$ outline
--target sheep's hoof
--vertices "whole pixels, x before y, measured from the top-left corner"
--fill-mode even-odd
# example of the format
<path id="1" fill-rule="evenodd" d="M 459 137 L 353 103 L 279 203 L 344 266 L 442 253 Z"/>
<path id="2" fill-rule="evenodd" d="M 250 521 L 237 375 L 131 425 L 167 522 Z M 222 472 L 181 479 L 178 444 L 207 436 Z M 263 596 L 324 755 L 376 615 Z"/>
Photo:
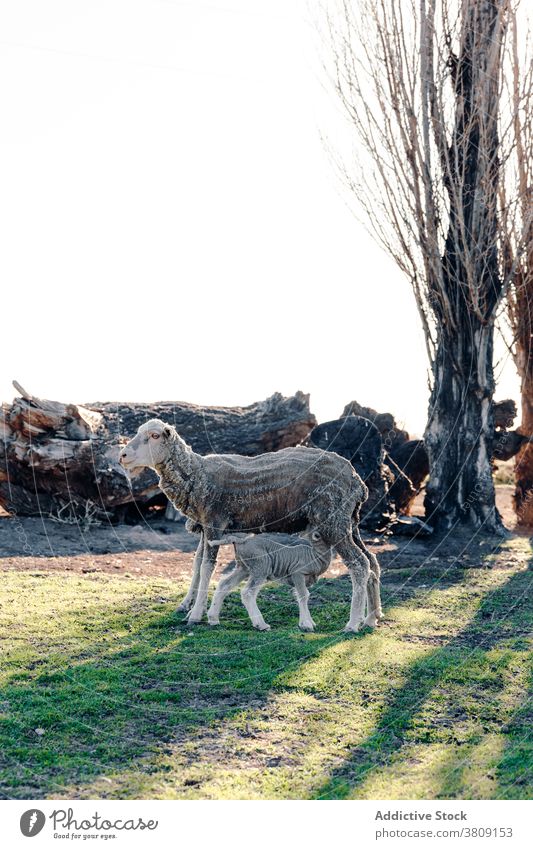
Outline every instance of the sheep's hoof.
<path id="1" fill-rule="evenodd" d="M 256 624 L 255 623 L 253 627 L 257 630 L 262 631 L 267 631 L 271 630 L 271 626 L 268 623 L 264 622 L 262 623 Z"/>
<path id="2" fill-rule="evenodd" d="M 191 605 L 187 602 L 182 602 L 177 608 L 176 612 L 181 613 L 188 613 L 191 607 Z"/>
<path id="3" fill-rule="evenodd" d="M 194 617 L 189 616 L 187 619 L 188 624 L 192 626 L 201 624 L 202 620 L 202 617 L 198 618 L 199 617 Z"/>
<path id="4" fill-rule="evenodd" d="M 344 631 L 346 633 L 359 633 L 363 625 L 362 621 L 361 623 L 357 624 L 358 625 L 353 625 L 349 623 L 345 626 Z"/>
<path id="5" fill-rule="evenodd" d="M 315 623 L 309 623 L 307 624 L 299 624 L 299 629 L 304 632 L 313 632 L 315 629 Z"/>
<path id="6" fill-rule="evenodd" d="M 209 617 L 208 615 L 208 624 L 211 626 L 215 626 L 220 625 L 220 620 L 219 618 Z"/>
<path id="7" fill-rule="evenodd" d="M 375 628 L 378 624 L 378 618 L 374 615 L 368 615 L 364 621 L 364 625 L 371 628 Z"/>

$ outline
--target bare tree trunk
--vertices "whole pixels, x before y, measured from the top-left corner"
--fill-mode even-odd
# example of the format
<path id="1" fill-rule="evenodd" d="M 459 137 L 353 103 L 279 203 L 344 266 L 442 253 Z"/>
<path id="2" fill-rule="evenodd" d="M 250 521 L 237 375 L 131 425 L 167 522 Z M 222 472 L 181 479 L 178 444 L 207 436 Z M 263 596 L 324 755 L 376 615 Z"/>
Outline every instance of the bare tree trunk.
<path id="1" fill-rule="evenodd" d="M 438 297 L 434 305 L 438 328 L 428 422 L 425 437 L 430 463 L 430 478 L 425 502 L 427 520 L 436 527 L 446 529 L 458 522 L 466 521 L 489 532 L 503 533 L 503 525 L 496 508 L 491 464 L 493 431 L 492 398 L 494 391 L 493 366 L 493 342 L 495 310 L 502 291 L 497 245 L 498 224 L 499 146 L 498 120 L 499 104 L 498 68 L 503 29 L 501 0 L 472 0 L 464 5 L 459 54 L 451 52 L 452 76 L 455 92 L 455 116 L 453 134 L 448 150 L 440 149 L 446 164 L 444 179 L 449 201 L 449 222 L 442 262 L 441 290 L 434 293 L 446 297 L 446 310 Z"/>
<path id="2" fill-rule="evenodd" d="M 514 503 L 517 519 L 517 525 L 527 527 L 533 527 L 533 444 L 525 444 L 516 458 Z M 522 380 L 522 417 L 520 430 L 525 435 L 533 435 L 533 375 L 530 371 Z"/>
<path id="3" fill-rule="evenodd" d="M 508 318 L 514 337 L 514 360 L 521 382 L 522 421 L 519 430 L 525 438 L 533 436 L 533 149 L 532 138 L 533 114 L 533 61 L 523 63 L 520 52 L 517 17 L 514 13 L 511 19 L 511 40 L 512 74 L 509 85 L 509 100 L 512 105 L 512 128 L 514 145 L 511 174 L 515 182 L 509 181 L 512 189 L 504 182 L 500 193 L 503 266 L 512 282 L 507 295 Z M 533 445 L 527 444 L 521 448 L 516 460 L 514 505 L 519 526 L 533 526 Z M 515 193 L 516 203 L 511 202 Z"/>
<path id="4" fill-rule="evenodd" d="M 458 522 L 468 522 L 489 532 L 500 533 L 503 527 L 495 504 L 491 462 L 494 427 L 491 401 L 494 389 L 492 366 L 493 325 L 473 327 L 470 319 L 470 334 L 452 334 L 438 343 L 434 368 L 434 386 L 431 394 L 429 419 L 425 435 L 425 442 L 430 460 L 431 475 L 426 490 L 425 505 L 427 522 L 444 531 Z"/>
<path id="5" fill-rule="evenodd" d="M 515 299 L 511 315 L 514 319 L 514 327 L 516 335 L 515 350 L 515 361 L 521 380 L 521 396 L 522 416 L 519 430 L 525 436 L 533 436 L 533 349 L 531 332 L 533 327 L 533 239 L 530 240 L 526 257 L 527 273 L 515 288 Z M 528 527 L 533 526 L 533 444 L 525 444 L 516 457 L 514 505 L 519 526 Z"/>

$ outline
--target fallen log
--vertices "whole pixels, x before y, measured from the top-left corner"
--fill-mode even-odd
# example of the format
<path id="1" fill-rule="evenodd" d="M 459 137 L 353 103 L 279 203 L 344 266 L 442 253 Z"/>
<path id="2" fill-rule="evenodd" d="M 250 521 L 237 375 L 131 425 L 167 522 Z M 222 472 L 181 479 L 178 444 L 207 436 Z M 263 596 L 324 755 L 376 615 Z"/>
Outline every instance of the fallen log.
<path id="1" fill-rule="evenodd" d="M 388 480 L 386 492 L 382 492 L 380 496 L 383 507 L 383 516 L 393 517 L 398 513 L 409 512 L 413 502 L 420 489 L 421 482 L 427 476 L 427 471 L 420 476 L 417 467 L 421 461 L 420 451 L 416 451 L 415 463 L 411 457 L 414 442 L 410 441 L 408 432 L 399 427 L 392 413 L 379 413 L 372 408 L 363 406 L 356 401 L 351 401 L 345 406 L 341 418 L 341 422 L 351 416 L 359 416 L 371 422 L 380 434 L 383 448 L 381 477 L 386 476 Z M 425 455 L 425 448 L 421 452 Z M 404 450 L 406 446 L 412 446 Z"/>
<path id="2" fill-rule="evenodd" d="M 396 446 L 385 456 L 385 461 L 390 467 L 394 474 L 398 469 L 403 475 L 395 474 L 395 480 L 391 487 L 391 497 L 398 513 L 409 514 L 414 501 L 429 473 L 429 460 L 423 440 L 410 440 Z"/>
<path id="3" fill-rule="evenodd" d="M 384 452 L 381 434 L 375 424 L 363 416 L 349 415 L 340 419 L 319 424 L 310 433 L 305 444 L 313 447 L 335 452 L 351 462 L 357 472 L 367 485 L 369 492 L 367 501 L 363 503 L 361 510 L 361 519 L 364 526 L 376 530 L 385 526 L 392 519 L 391 503 L 389 493 L 390 487 L 394 479 L 388 468 L 384 464 Z"/>
<path id="4" fill-rule="evenodd" d="M 345 407 L 341 415 L 341 419 L 351 415 L 363 417 L 371 421 L 380 432 L 385 450 L 389 452 L 400 445 L 409 440 L 409 434 L 398 426 L 394 417 L 391 413 L 379 413 L 372 408 L 362 406 L 356 401 L 351 401 Z"/>
<path id="5" fill-rule="evenodd" d="M 511 399 L 506 399 L 501 401 L 493 403 L 493 410 L 494 428 L 501 430 L 507 430 L 512 427 L 517 415 L 517 407 L 515 401 Z"/>
<path id="6" fill-rule="evenodd" d="M 83 404 L 65 404 L 34 397 L 15 382 L 15 387 L 20 394 L 11 405 L 3 403 L 0 427 L 0 505 L 9 512 L 21 515 L 46 515 L 69 521 L 106 518 L 120 521 L 131 507 L 137 513 L 157 504 L 166 505 L 166 497 L 159 491 L 156 473 L 147 469 L 129 481 L 117 460 L 119 446 L 133 436 L 141 423 L 154 416 L 174 425 L 186 441 L 199 453 L 234 453 L 253 455 L 300 444 L 317 422 L 309 409 L 309 396 L 299 392 L 289 398 L 276 393 L 268 399 L 243 407 L 210 407 L 180 402 L 131 403 L 113 402 Z"/>
<path id="7" fill-rule="evenodd" d="M 508 460 L 516 456 L 525 445 L 533 443 L 533 437 L 524 435 L 515 430 L 513 431 L 497 431 L 494 436 L 493 453 L 493 458 L 497 460 L 504 461 Z"/>

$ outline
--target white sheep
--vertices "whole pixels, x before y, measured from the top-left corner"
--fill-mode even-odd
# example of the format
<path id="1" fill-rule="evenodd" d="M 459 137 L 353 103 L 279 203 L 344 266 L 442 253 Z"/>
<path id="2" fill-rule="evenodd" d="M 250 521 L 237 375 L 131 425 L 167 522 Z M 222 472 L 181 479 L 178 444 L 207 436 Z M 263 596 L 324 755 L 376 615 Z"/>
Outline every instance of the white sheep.
<path id="1" fill-rule="evenodd" d="M 262 587 L 269 581 L 280 581 L 293 586 L 299 609 L 299 627 L 306 631 L 314 631 L 315 624 L 308 609 L 309 587 L 329 568 L 333 553 L 332 548 L 323 541 L 318 531 L 305 531 L 301 535 L 274 533 L 253 534 L 239 533 L 227 535 L 218 540 L 210 540 L 210 545 L 234 544 L 236 563 L 232 571 L 224 575 L 218 584 L 207 616 L 211 625 L 218 624 L 223 601 L 230 591 L 248 577 L 247 585 L 241 590 L 241 598 L 254 627 L 259 630 L 270 630 L 270 626 L 265 621 L 257 604 L 257 597 Z"/>
<path id="2" fill-rule="evenodd" d="M 302 447 L 289 448 L 253 457 L 234 455 L 198 455 L 186 444 L 173 427 L 155 418 L 140 426 L 137 434 L 120 450 L 120 462 L 129 475 L 146 466 L 155 469 L 159 476 L 159 486 L 176 508 L 203 529 L 195 558 L 191 586 L 179 609 L 189 612 L 189 624 L 202 621 L 207 603 L 209 581 L 215 566 L 218 546 L 207 544 L 229 532 L 293 532 L 305 527 L 317 528 L 324 541 L 341 556 L 350 573 L 352 585 L 350 617 L 345 630 L 355 632 L 365 625 L 374 627 L 382 615 L 380 597 L 380 568 L 376 557 L 363 543 L 358 530 L 359 510 L 368 494 L 367 487 L 347 460 L 332 452 Z"/>

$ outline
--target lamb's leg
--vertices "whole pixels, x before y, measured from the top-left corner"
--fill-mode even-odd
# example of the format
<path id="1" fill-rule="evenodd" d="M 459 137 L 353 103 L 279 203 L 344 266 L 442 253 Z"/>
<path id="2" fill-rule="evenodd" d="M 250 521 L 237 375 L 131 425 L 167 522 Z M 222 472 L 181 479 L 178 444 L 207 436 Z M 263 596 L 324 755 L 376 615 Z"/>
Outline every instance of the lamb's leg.
<path id="1" fill-rule="evenodd" d="M 261 588 L 264 584 L 264 581 L 252 576 L 244 587 L 241 592 L 241 599 L 250 617 L 254 628 L 263 631 L 270 630 L 270 626 L 265 621 L 258 607 L 256 600 L 258 594 Z"/>
<path id="2" fill-rule="evenodd" d="M 355 525 L 352 531 L 354 542 L 368 559 L 370 566 L 370 573 L 367 585 L 367 615 L 364 624 L 371 627 L 375 627 L 378 623 L 378 619 L 383 617 L 380 593 L 380 566 L 376 556 L 366 547 L 361 538 L 358 527 Z"/>
<path id="3" fill-rule="evenodd" d="M 309 592 L 306 585 L 305 576 L 296 574 L 292 578 L 294 585 L 294 591 L 299 607 L 299 629 L 306 631 L 314 631 L 315 624 L 310 614 L 308 607 Z"/>
<path id="4" fill-rule="evenodd" d="M 190 610 L 195 601 L 199 582 L 201 565 L 203 557 L 204 539 L 204 533 L 202 532 L 200 536 L 200 540 L 196 551 L 193 566 L 193 572 L 190 587 L 185 597 L 177 609 L 178 612 L 186 612 Z"/>
<path id="5" fill-rule="evenodd" d="M 209 545 L 207 535 L 204 531 L 204 537 L 203 554 L 200 569 L 200 574 L 198 588 L 195 603 L 189 614 L 188 619 L 189 624 L 196 624 L 200 623 L 206 610 L 209 584 L 216 562 L 217 555 L 220 545 L 213 546 Z M 212 539 L 217 538 L 215 534 Z"/>
<path id="6" fill-rule="evenodd" d="M 335 544 L 335 548 L 349 570 L 352 582 L 352 596 L 350 614 L 350 618 L 344 630 L 348 632 L 358 632 L 363 624 L 365 600 L 368 580 L 370 572 L 369 560 L 359 547 L 355 543 L 349 534 L 339 543 Z"/>
<path id="7" fill-rule="evenodd" d="M 210 607 L 208 613 L 208 621 L 210 625 L 218 625 L 221 609 L 225 598 L 249 573 L 241 566 L 235 564 L 235 568 L 228 574 L 223 577 L 219 582 Z"/>

